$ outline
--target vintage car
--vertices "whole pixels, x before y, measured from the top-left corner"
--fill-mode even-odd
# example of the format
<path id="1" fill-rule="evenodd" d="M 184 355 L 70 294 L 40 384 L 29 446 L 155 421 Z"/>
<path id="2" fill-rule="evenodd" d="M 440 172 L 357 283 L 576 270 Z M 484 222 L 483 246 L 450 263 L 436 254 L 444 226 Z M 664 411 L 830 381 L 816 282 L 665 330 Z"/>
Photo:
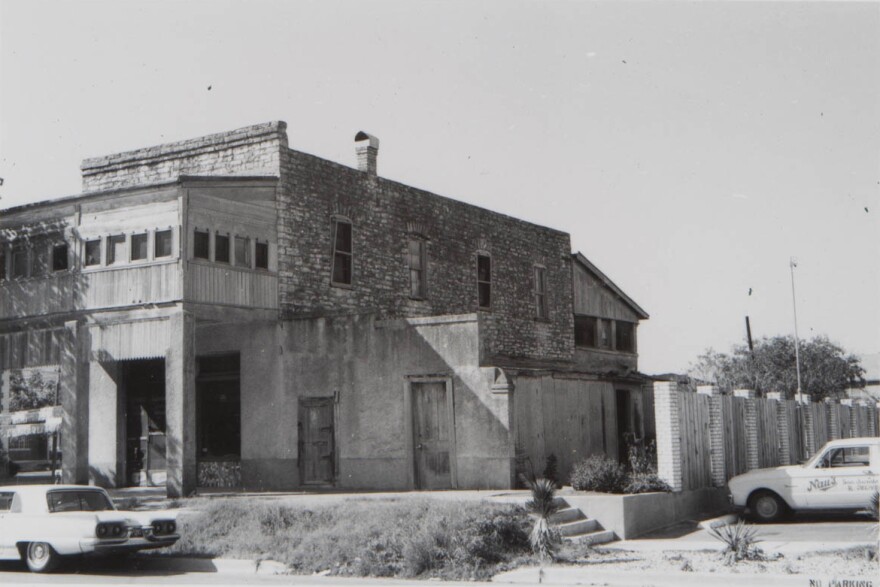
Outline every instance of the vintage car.
<path id="1" fill-rule="evenodd" d="M 175 515 L 164 512 L 139 512 L 117 511 L 106 491 L 98 487 L 69 485 L 24 485 L 0 487 L 0 559 L 24 560 L 32 572 L 49 572 L 57 566 L 63 556 L 122 553 L 171 546 L 179 539 Z"/>
<path id="2" fill-rule="evenodd" d="M 849 438 L 828 442 L 805 464 L 753 470 L 732 478 L 728 483 L 733 505 L 739 509 L 748 508 L 749 512 L 757 521 L 770 522 L 777 520 L 794 511 L 817 510 L 857 511 L 868 506 L 880 480 L 880 438 Z"/>

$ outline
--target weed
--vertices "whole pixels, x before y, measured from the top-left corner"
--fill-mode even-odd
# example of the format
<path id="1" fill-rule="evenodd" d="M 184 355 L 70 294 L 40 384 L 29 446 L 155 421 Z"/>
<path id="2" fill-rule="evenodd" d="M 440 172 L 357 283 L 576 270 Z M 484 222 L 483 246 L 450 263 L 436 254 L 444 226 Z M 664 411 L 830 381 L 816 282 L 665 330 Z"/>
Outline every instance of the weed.
<path id="1" fill-rule="evenodd" d="M 760 541 L 757 537 L 757 529 L 741 521 L 735 525 L 727 525 L 711 528 L 708 533 L 725 544 L 726 548 L 721 552 L 726 564 L 732 565 L 743 560 L 760 561 L 765 560 L 764 552 L 756 545 Z"/>

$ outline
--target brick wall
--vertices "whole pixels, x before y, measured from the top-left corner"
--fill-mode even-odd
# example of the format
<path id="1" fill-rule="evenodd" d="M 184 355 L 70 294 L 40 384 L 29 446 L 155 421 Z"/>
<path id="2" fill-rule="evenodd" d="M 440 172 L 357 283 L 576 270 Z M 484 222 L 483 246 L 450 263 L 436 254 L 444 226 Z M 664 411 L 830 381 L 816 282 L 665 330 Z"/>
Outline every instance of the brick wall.
<path id="1" fill-rule="evenodd" d="M 280 301 L 284 317 L 329 313 L 376 312 L 384 318 L 468 313 L 477 311 L 476 260 L 478 251 L 488 253 L 492 261 L 492 311 L 481 313 L 480 319 L 486 352 L 506 356 L 568 360 L 573 354 L 573 326 L 569 235 L 400 184 L 290 149 L 284 153 L 278 199 Z M 336 214 L 349 219 L 353 226 L 353 283 L 351 288 L 331 287 L 331 220 Z M 415 233 L 427 238 L 427 300 L 410 300 L 407 258 L 408 236 Z M 536 263 L 546 267 L 548 320 L 534 320 L 533 268 Z"/>
<path id="2" fill-rule="evenodd" d="M 182 175 L 279 175 L 280 155 L 287 148 L 286 122 L 275 121 L 217 134 L 84 160 L 81 166 L 84 192 L 114 189 L 175 180 Z"/>

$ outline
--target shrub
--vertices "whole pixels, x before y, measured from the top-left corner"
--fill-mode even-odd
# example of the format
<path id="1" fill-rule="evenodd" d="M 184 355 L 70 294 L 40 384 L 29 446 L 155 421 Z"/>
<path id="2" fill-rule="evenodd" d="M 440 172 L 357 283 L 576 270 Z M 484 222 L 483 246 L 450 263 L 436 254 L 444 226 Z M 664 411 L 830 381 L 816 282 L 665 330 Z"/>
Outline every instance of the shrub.
<path id="1" fill-rule="evenodd" d="M 561 484 L 558 473 L 558 460 L 555 454 L 551 453 L 547 458 L 543 474 L 543 478 L 552 481 L 556 488 L 560 488 Z"/>
<path id="2" fill-rule="evenodd" d="M 556 484 L 550 479 L 540 478 L 528 483 L 533 498 L 526 503 L 526 507 L 536 518 L 530 537 L 530 543 L 532 550 L 542 561 L 552 557 L 560 541 L 559 532 L 550 524 L 550 516 L 559 509 L 555 499 Z"/>
<path id="3" fill-rule="evenodd" d="M 628 481 L 623 491 L 628 494 L 635 494 L 655 492 L 672 492 L 671 486 L 659 477 L 656 472 L 645 472 L 637 474 L 633 473 L 628 476 Z"/>
<path id="4" fill-rule="evenodd" d="M 594 455 L 576 464 L 572 469 L 570 477 L 572 487 L 577 490 L 594 491 L 609 493 L 623 493 L 628 483 L 626 471 L 622 465 L 603 455 Z"/>
<path id="5" fill-rule="evenodd" d="M 735 525 L 724 525 L 719 528 L 715 527 L 709 530 L 710 535 L 724 543 L 727 547 L 721 552 L 726 564 L 732 565 L 742 560 L 765 560 L 764 553 L 756 544 L 761 541 L 757 538 L 757 530 L 741 521 Z"/>

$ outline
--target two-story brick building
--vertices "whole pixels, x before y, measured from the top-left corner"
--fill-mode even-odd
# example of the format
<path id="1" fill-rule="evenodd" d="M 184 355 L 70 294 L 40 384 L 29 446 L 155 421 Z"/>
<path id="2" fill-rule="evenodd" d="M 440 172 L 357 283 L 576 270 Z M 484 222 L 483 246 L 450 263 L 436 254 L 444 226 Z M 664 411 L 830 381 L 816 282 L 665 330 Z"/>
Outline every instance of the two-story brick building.
<path id="1" fill-rule="evenodd" d="M 556 454 L 564 474 L 575 459 L 597 452 L 620 455 L 625 432 L 641 439 L 654 433 L 649 394 L 643 393 L 637 367 L 637 325 L 648 315 L 581 254 L 571 255 L 569 235 L 381 178 L 377 174 L 378 140 L 362 132 L 356 136 L 357 170 L 288 148 L 285 123 L 275 122 L 210 136 L 83 161 L 82 194 L 5 210 L 0 217 L 0 361 L 6 446 L 59 428 L 64 480 L 116 486 L 167 482 L 169 495 L 187 494 L 198 487 L 293 488 L 310 485 L 355 488 L 478 488 L 511 486 L 524 468 L 541 468 L 548 454 Z M 57 372 L 60 426 L 49 427 L 34 410 L 10 411 L 29 372 Z"/>

